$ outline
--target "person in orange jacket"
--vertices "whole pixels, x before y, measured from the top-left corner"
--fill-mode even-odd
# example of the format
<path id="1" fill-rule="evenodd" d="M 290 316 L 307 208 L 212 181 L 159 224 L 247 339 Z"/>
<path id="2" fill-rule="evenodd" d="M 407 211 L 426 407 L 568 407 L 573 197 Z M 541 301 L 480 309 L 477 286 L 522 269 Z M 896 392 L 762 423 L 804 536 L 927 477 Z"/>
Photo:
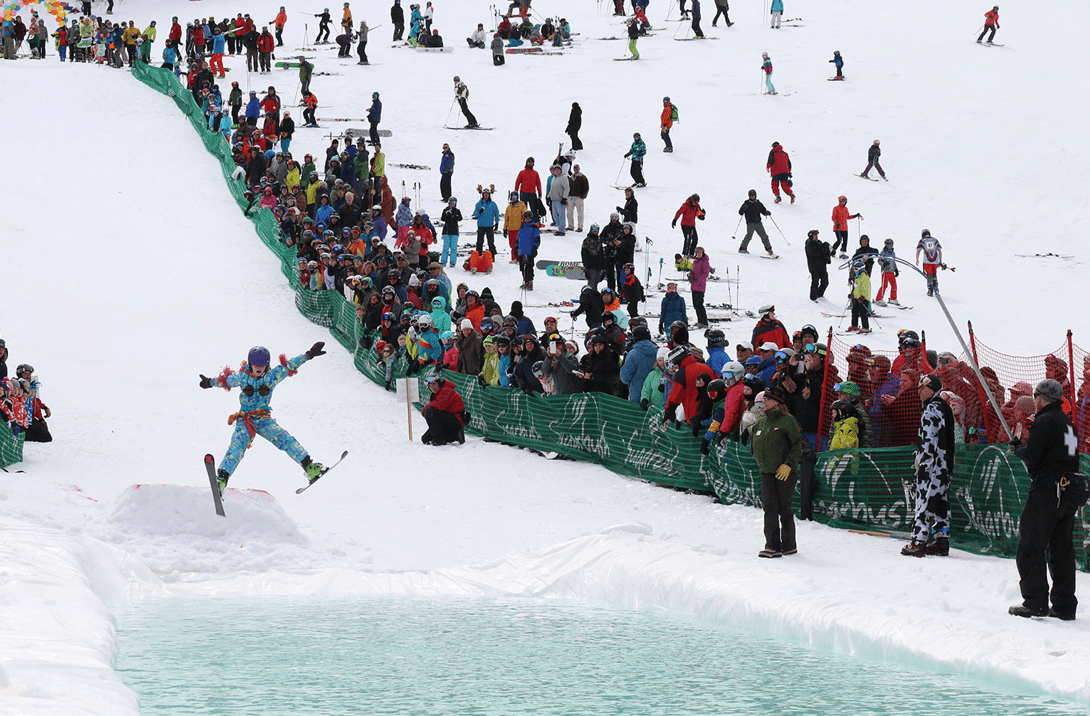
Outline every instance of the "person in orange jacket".
<path id="1" fill-rule="evenodd" d="M 281 6 L 277 15 L 273 22 L 275 29 L 276 46 L 283 46 L 282 34 L 287 21 L 287 17 L 285 7 Z"/>
<path id="2" fill-rule="evenodd" d="M 664 152 L 669 153 L 673 153 L 673 145 L 669 134 L 673 124 L 673 114 L 674 108 L 668 96 L 663 98 L 663 109 L 660 118 L 660 134 L 665 144 Z"/>
<path id="3" fill-rule="evenodd" d="M 999 27 L 999 6 L 997 5 L 985 14 L 985 24 L 983 30 L 977 40 L 977 44 L 981 44 L 985 34 L 990 33 L 986 44 L 990 45 L 993 44 L 994 36 L 996 31 Z"/>
<path id="4" fill-rule="evenodd" d="M 832 211 L 833 232 L 836 239 L 831 248 L 831 252 L 835 254 L 839 245 L 841 247 L 840 259 L 844 259 L 848 258 L 846 252 L 848 245 L 848 219 L 861 218 L 861 214 L 850 214 L 847 205 L 847 196 L 841 195 L 838 199 L 838 204 Z"/>

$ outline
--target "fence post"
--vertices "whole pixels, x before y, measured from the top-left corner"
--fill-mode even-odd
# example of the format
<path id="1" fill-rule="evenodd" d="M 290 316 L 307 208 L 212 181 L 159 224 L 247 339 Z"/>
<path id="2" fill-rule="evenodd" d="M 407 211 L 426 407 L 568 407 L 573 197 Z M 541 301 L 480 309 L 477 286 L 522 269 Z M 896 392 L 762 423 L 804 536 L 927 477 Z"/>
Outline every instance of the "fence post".
<path id="1" fill-rule="evenodd" d="M 1067 336 L 1068 357 L 1069 373 L 1069 385 L 1071 409 L 1071 416 L 1075 427 L 1076 435 L 1080 435 L 1079 428 L 1079 412 L 1077 402 L 1077 393 L 1075 379 L 1072 334 L 1071 329 L 1067 329 Z"/>

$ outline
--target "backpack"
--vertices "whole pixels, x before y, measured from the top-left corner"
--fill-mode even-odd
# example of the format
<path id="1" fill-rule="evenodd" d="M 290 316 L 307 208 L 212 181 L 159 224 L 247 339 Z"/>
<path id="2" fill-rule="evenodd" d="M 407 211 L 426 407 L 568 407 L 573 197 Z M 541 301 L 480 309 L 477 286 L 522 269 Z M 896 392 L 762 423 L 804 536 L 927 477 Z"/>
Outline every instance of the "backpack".
<path id="1" fill-rule="evenodd" d="M 675 104 L 671 104 L 671 122 L 679 122 L 679 113 L 678 108 Z"/>

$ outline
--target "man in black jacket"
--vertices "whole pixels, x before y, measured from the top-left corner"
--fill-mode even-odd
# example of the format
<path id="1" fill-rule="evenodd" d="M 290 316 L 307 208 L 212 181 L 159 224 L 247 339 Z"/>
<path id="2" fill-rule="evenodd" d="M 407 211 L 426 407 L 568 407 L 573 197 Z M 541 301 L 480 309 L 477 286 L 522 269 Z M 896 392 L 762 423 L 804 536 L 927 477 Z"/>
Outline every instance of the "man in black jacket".
<path id="1" fill-rule="evenodd" d="M 1010 443 L 1016 454 L 1025 464 L 1032 482 L 1020 522 L 1016 560 L 1023 603 L 1009 608 L 1010 615 L 1025 617 L 1050 616 L 1064 620 L 1074 620 L 1076 615 L 1075 578 L 1076 568 L 1072 534 L 1076 512 L 1086 500 L 1085 478 L 1071 476 L 1078 471 L 1078 440 L 1071 421 L 1062 409 L 1063 389 L 1058 380 L 1046 379 L 1036 386 L 1033 397 L 1036 414 L 1027 442 L 1024 446 L 1016 439 Z M 1052 577 L 1051 610 L 1046 565 Z"/>
<path id="2" fill-rule="evenodd" d="M 808 269 L 811 277 L 810 294 L 810 300 L 815 302 L 823 296 L 829 284 L 828 270 L 827 266 L 831 263 L 831 253 L 829 244 L 819 239 L 819 231 L 815 229 L 808 232 L 808 238 L 804 245 Z"/>
<path id="3" fill-rule="evenodd" d="M 394 0 L 394 4 L 391 8 L 391 20 L 393 27 L 393 41 L 397 42 L 402 40 L 405 27 L 404 12 L 400 4 L 400 0 Z"/>
<path id="4" fill-rule="evenodd" d="M 764 247 L 770 256 L 774 255 L 771 246 L 767 233 L 762 225 L 762 216 L 771 216 L 770 212 L 757 198 L 757 191 L 751 189 L 748 193 L 748 198 L 741 206 L 738 212 L 740 216 L 745 216 L 746 228 L 746 233 L 738 252 L 744 254 L 748 254 L 748 246 L 754 232 L 761 237 Z"/>

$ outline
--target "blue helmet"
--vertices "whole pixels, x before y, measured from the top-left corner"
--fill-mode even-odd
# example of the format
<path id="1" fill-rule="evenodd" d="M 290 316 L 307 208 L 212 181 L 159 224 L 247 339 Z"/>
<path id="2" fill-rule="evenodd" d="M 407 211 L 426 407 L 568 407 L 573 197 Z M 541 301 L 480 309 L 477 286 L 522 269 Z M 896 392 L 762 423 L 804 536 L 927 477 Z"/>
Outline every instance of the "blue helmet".
<path id="1" fill-rule="evenodd" d="M 250 366 L 260 366 L 269 367 L 271 360 L 270 353 L 268 349 L 262 346 L 255 346 L 249 350 L 247 361 Z"/>

